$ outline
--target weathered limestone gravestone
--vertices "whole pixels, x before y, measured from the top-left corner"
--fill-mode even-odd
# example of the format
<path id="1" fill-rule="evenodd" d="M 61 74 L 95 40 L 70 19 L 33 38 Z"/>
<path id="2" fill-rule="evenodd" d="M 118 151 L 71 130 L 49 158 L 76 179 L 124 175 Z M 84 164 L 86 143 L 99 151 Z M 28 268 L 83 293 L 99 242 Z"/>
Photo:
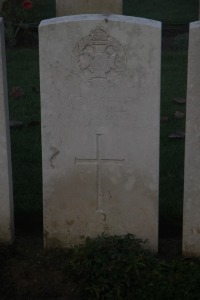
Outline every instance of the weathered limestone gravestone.
<path id="1" fill-rule="evenodd" d="M 108 18 L 101 15 L 81 15 L 42 21 L 39 28 L 40 44 L 41 107 L 42 117 L 43 186 L 44 208 L 44 234 L 46 247 L 65 247 L 80 243 L 88 236 L 93 237 L 102 233 L 122 235 L 128 233 L 132 233 L 143 239 L 148 238 L 150 242 L 149 246 L 153 251 L 157 251 L 158 229 L 158 193 L 159 171 L 159 120 L 160 86 L 161 28 L 160 22 L 137 18 L 110 15 Z"/>
<path id="2" fill-rule="evenodd" d="M 199 82 L 200 76 L 200 21 L 190 24 L 189 48 L 188 65 L 187 99 L 186 128 L 185 162 L 185 171 L 184 194 L 183 230 L 183 254 L 186 256 L 200 256 L 200 201 L 199 197 L 200 193 L 200 156 L 199 154 L 200 146 L 200 86 Z"/>
<path id="3" fill-rule="evenodd" d="M 12 189 L 11 171 L 10 150 L 10 141 L 8 123 L 8 110 L 7 87 L 6 70 L 5 61 L 4 36 L 3 20 L 0 17 L 0 243 L 11 243 L 13 238 L 14 227 L 13 226 L 13 212 Z"/>
<path id="4" fill-rule="evenodd" d="M 56 0 L 56 15 L 59 16 L 73 15 L 80 14 L 97 14 L 95 13 L 102 14 L 122 14 L 122 0 Z"/>

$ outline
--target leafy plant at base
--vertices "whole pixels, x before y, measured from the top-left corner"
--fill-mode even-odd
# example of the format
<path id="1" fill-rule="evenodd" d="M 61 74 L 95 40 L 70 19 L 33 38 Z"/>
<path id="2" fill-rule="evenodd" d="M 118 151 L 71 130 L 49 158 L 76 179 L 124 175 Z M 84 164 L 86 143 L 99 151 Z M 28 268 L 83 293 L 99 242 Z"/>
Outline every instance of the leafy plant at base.
<path id="1" fill-rule="evenodd" d="M 109 236 L 103 235 L 93 239 L 87 238 L 86 243 L 75 247 L 74 252 L 74 256 L 72 257 L 68 271 L 72 273 L 79 282 L 79 292 L 82 291 L 84 295 L 85 299 L 106 299 L 125 300 L 132 299 L 141 288 L 145 288 L 146 284 L 144 280 L 144 274 L 149 271 L 154 269 L 155 265 L 156 259 L 143 249 L 142 245 L 144 246 L 146 242 L 144 242 L 131 234 L 128 234 L 124 236 Z"/>
<path id="2" fill-rule="evenodd" d="M 145 243 L 131 234 L 123 236 L 111 236 L 101 235 L 94 239 L 88 238 L 85 244 L 77 246 L 72 250 L 65 272 L 67 271 L 69 277 L 73 279 L 77 284 L 76 294 L 83 300 L 93 300 L 97 299 L 104 300 L 161 300 L 171 300 L 175 299 L 188 300 L 198 300 L 200 292 L 200 271 L 200 260 L 189 260 L 181 259 L 167 262 L 152 255 L 148 252 L 144 250 Z"/>

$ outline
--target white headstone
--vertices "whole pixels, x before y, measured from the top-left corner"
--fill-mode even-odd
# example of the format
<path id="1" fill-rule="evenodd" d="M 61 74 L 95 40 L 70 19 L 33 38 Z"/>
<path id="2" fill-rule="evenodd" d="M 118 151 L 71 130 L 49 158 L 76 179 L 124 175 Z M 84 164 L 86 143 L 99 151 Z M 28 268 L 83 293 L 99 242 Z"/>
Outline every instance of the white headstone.
<path id="1" fill-rule="evenodd" d="M 103 14 L 122 14 L 122 0 L 56 0 L 56 15 L 59 16 L 73 15 L 80 14 L 96 14 L 94 13 Z"/>
<path id="2" fill-rule="evenodd" d="M 188 68 L 187 97 L 186 127 L 185 164 L 184 196 L 183 228 L 183 254 L 186 256 L 200 256 L 200 197 L 199 199 L 200 191 L 200 85 L 199 81 L 200 77 L 200 22 L 194 22 L 190 24 L 189 45 Z"/>
<path id="3" fill-rule="evenodd" d="M 44 221 L 45 247 L 67 247 L 82 242 L 87 236 L 94 237 L 101 233 L 122 235 L 130 232 L 143 239 L 148 238 L 150 242 L 149 246 L 153 251 L 157 251 L 158 231 L 158 193 L 159 171 L 159 121 L 160 87 L 161 31 L 160 22 L 137 18 L 112 15 L 108 17 L 100 15 L 82 15 L 47 20 L 42 22 L 39 29 L 40 43 L 40 60 L 43 172 Z"/>
<path id="4" fill-rule="evenodd" d="M 12 188 L 12 184 L 10 152 L 10 140 L 8 124 L 8 108 L 7 87 L 6 68 L 5 63 L 6 59 L 5 55 L 4 34 L 3 21 L 0 17 L 0 243 L 12 243 L 14 229 L 13 222 L 13 211 Z"/>

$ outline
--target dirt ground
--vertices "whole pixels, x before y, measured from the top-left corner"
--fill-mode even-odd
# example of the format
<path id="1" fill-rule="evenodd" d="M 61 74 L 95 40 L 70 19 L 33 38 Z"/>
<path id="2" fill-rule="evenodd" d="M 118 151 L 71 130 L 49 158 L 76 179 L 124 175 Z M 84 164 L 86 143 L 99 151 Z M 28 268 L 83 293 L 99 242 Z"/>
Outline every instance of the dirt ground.
<path id="1" fill-rule="evenodd" d="M 16 300 L 20 299 L 33 300 L 54 300 L 81 300 L 81 295 L 75 297 L 77 285 L 70 276 L 67 271 L 67 261 L 71 252 L 59 250 L 45 251 L 43 247 L 42 230 L 42 225 L 41 218 L 32 218 L 27 216 L 25 219 L 20 217 L 16 221 L 16 235 L 14 245 L 6 247 L 4 246 L 0 246 L 0 300 Z M 179 223 L 175 224 L 162 223 L 160 227 L 159 256 L 166 259 L 180 257 L 181 253 L 181 228 Z"/>
<path id="2" fill-rule="evenodd" d="M 55 300 L 53 299 L 60 300 L 64 299 L 75 300 L 79 300 L 80 298 L 75 297 L 76 283 L 71 279 L 67 272 L 66 262 L 68 258 L 68 252 L 60 250 L 49 251 L 45 251 L 43 247 L 42 228 L 42 221 L 41 217 L 29 216 L 19 216 L 15 221 L 16 232 L 14 244 L 8 247 L 0 246 L 0 300 L 8 299 L 13 300 L 24 299 L 29 300 Z"/>
<path id="3" fill-rule="evenodd" d="M 76 288 L 76 284 L 71 281 L 67 275 L 67 271 L 62 270 L 66 258 L 62 252 L 56 251 L 47 253 L 43 249 L 42 239 L 38 237 L 17 237 L 14 246 L 6 247 L 0 247 L 0 300 L 9 299 L 9 300 L 24 299 L 59 299 L 57 300 L 66 299 L 72 300 L 79 299 L 74 296 L 73 290 Z"/>

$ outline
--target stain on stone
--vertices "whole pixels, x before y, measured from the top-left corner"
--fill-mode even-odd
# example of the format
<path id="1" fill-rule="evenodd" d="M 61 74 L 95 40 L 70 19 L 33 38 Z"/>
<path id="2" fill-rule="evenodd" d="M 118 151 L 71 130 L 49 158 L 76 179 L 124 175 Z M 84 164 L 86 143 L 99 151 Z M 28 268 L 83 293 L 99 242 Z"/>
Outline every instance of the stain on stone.
<path id="1" fill-rule="evenodd" d="M 45 203 L 49 204 L 44 209 L 44 223 L 47 230 L 50 234 L 45 234 L 46 243 L 47 247 L 71 247 L 80 243 L 84 242 L 86 237 L 95 237 L 102 233 L 113 234 L 125 234 L 129 232 L 138 235 L 141 239 L 151 238 L 151 232 L 155 232 L 156 222 L 152 222 L 151 227 L 148 223 L 151 214 L 156 221 L 157 216 L 157 212 L 154 213 L 153 205 L 148 202 L 155 202 L 155 192 L 149 186 L 149 180 L 136 172 L 136 179 L 132 189 L 128 191 L 124 186 L 129 177 L 127 174 L 122 174 L 121 178 L 114 184 L 110 178 L 114 170 L 111 168 L 106 168 L 105 173 L 103 170 L 101 183 L 102 187 L 102 201 L 99 206 L 99 210 L 97 212 L 97 189 L 96 170 L 96 166 L 88 166 L 83 164 L 78 166 L 76 171 L 71 178 L 61 178 L 53 179 L 46 188 L 46 195 L 44 194 Z M 51 186 L 51 193 L 49 194 L 48 186 Z M 141 224 L 143 224 L 143 229 L 141 232 Z M 146 202 L 140 200 L 146 198 Z M 122 185 L 118 183 L 123 180 Z"/>
<path id="2" fill-rule="evenodd" d="M 54 168 L 55 168 L 55 164 L 54 166 L 53 162 L 57 156 L 58 156 L 60 152 L 57 148 L 51 147 L 51 149 L 53 152 L 52 156 L 50 158 L 51 167 Z"/>
<path id="3" fill-rule="evenodd" d="M 48 249 L 49 248 L 55 248 L 53 249 L 58 248 L 63 248 L 62 242 L 58 239 L 60 238 L 56 238 L 49 235 L 51 234 L 46 230 L 44 228 L 44 247 Z"/>
<path id="4" fill-rule="evenodd" d="M 198 234 L 199 236 L 200 232 L 200 227 L 195 227 L 191 228 L 191 233 L 194 234 Z"/>
<path id="5" fill-rule="evenodd" d="M 74 224 L 74 220 L 68 220 L 70 221 L 66 221 L 66 224 L 70 227 Z"/>

